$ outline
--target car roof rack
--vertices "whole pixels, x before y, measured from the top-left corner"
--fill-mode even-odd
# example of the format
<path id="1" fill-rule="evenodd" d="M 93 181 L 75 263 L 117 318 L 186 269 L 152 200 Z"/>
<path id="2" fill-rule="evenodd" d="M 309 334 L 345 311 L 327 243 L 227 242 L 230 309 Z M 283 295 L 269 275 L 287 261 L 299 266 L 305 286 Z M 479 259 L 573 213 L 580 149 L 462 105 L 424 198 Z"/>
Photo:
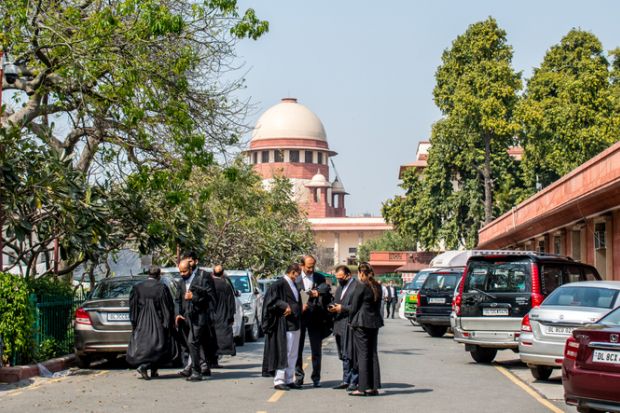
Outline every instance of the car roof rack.
<path id="1" fill-rule="evenodd" d="M 534 251 L 510 250 L 472 250 L 472 256 L 497 255 L 515 256 L 524 255 L 531 255 L 543 257 L 553 257 L 574 261 L 572 258 L 567 256 L 553 253 Z"/>

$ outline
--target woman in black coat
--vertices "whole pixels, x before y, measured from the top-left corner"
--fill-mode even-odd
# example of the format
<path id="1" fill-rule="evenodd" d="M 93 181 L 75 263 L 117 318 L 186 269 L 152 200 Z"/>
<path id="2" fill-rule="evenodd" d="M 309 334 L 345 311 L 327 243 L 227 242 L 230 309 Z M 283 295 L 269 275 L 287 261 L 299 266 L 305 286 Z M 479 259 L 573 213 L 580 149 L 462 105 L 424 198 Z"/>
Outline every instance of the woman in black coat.
<path id="1" fill-rule="evenodd" d="M 352 345 L 350 357 L 359 373 L 359 389 L 348 394 L 352 396 L 358 396 L 377 395 L 381 384 L 379 363 L 377 349 L 378 334 L 379 328 L 383 326 L 383 319 L 380 312 L 382 293 L 381 287 L 374 277 L 374 273 L 371 266 L 365 262 L 358 266 L 358 277 L 359 281 L 353 293 L 349 319 L 352 335 Z"/>

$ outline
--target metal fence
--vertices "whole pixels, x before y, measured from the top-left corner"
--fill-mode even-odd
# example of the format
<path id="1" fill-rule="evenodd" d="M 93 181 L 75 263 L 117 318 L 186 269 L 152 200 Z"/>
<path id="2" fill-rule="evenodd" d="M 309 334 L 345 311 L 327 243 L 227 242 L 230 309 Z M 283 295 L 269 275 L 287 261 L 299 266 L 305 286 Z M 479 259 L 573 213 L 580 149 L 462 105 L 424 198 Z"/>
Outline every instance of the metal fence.
<path id="1" fill-rule="evenodd" d="M 45 347 L 47 351 L 59 356 L 73 352 L 74 337 L 74 333 L 72 324 L 73 316 L 76 310 L 84 301 L 84 299 L 64 299 L 50 298 L 41 300 L 41 302 L 36 302 L 36 296 L 31 295 L 30 298 L 34 312 L 34 323 L 33 328 L 35 349 L 40 350 Z"/>

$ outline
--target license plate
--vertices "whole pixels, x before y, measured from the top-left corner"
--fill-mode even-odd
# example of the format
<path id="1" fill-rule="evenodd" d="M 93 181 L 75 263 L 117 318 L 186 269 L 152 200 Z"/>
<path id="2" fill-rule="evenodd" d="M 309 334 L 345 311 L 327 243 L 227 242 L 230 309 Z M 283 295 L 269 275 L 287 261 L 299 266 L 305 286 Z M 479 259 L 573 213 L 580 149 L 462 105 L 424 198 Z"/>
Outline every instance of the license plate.
<path id="1" fill-rule="evenodd" d="M 508 316 L 509 312 L 508 308 L 483 308 L 482 311 L 483 316 Z"/>
<path id="2" fill-rule="evenodd" d="M 596 363 L 609 363 L 613 364 L 620 365 L 620 352 L 609 351 L 599 350 L 594 350 L 592 358 L 592 361 Z"/>
<path id="3" fill-rule="evenodd" d="M 428 298 L 428 303 L 431 304 L 445 304 L 445 298 Z"/>
<path id="4" fill-rule="evenodd" d="M 565 327 L 551 326 L 547 326 L 546 328 L 546 332 L 547 334 L 556 335 L 571 335 L 574 329 L 573 327 Z"/>
<path id="5" fill-rule="evenodd" d="M 107 316 L 107 320 L 110 321 L 128 321 L 130 320 L 129 315 L 129 313 L 108 313 Z"/>

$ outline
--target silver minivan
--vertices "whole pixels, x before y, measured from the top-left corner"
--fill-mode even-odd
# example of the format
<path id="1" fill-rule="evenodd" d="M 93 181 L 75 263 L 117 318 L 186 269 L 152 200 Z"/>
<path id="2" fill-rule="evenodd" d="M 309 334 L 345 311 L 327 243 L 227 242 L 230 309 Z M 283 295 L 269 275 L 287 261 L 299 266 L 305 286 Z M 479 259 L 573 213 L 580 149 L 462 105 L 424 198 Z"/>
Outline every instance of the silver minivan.
<path id="1" fill-rule="evenodd" d="M 597 321 L 613 309 L 620 306 L 620 281 L 596 281 L 592 282 L 577 282 L 562 286 L 556 289 L 547 297 L 540 307 L 534 308 L 523 318 L 519 343 L 520 360 L 527 364 L 535 379 L 544 380 L 548 379 L 554 368 L 561 368 L 566 340 L 571 336 L 574 329 Z"/>

